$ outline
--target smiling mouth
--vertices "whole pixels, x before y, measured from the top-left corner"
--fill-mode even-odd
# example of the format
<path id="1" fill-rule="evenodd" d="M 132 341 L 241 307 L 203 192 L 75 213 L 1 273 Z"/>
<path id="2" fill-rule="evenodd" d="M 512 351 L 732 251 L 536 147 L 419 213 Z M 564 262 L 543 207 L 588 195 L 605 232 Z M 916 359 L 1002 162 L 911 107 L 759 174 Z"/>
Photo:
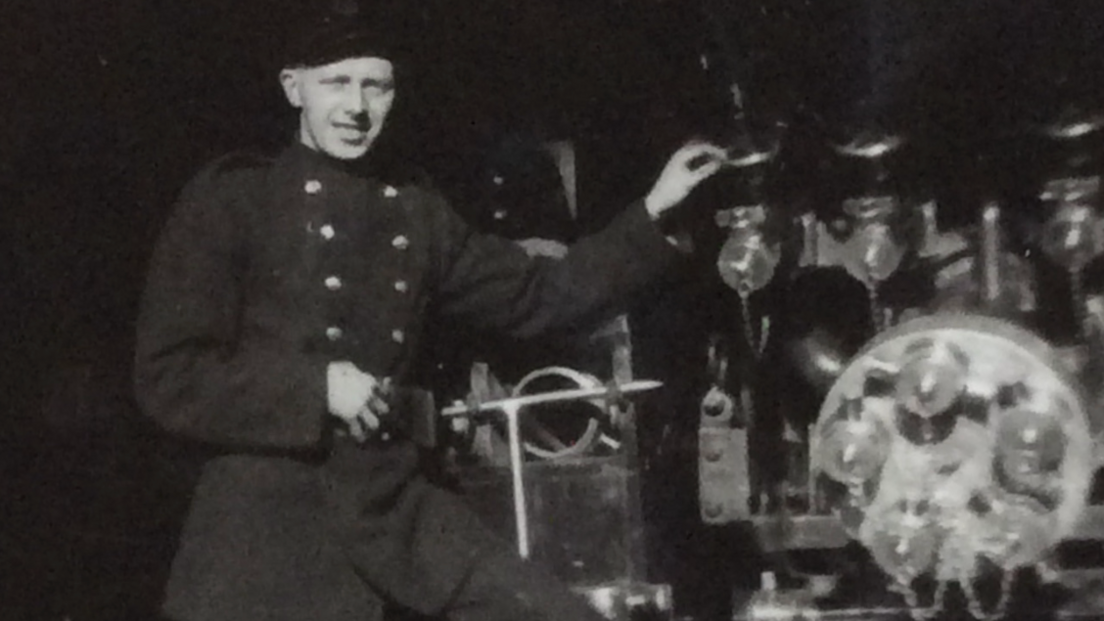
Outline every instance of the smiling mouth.
<path id="1" fill-rule="evenodd" d="M 370 127 L 365 125 L 353 124 L 337 123 L 333 125 L 339 129 L 348 132 L 360 134 L 365 134 L 369 132 Z"/>
<path id="2" fill-rule="evenodd" d="M 338 130 L 340 139 L 345 143 L 351 146 L 361 146 L 367 142 L 369 135 L 369 128 L 358 125 L 344 124 L 334 124 Z"/>

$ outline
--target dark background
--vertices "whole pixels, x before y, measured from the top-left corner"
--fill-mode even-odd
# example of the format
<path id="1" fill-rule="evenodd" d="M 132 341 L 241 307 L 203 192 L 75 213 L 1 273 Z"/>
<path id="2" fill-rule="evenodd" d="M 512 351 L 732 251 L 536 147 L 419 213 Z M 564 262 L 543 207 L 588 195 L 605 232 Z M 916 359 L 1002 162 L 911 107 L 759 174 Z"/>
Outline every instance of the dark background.
<path id="1" fill-rule="evenodd" d="M 274 45 L 308 1 L 7 0 L 1 10 L 0 231 L 3 334 L 0 518 L 0 619 L 151 619 L 201 452 L 160 436 L 135 414 L 129 395 L 131 332 L 147 254 L 178 190 L 205 161 L 229 150 L 283 145 L 294 122 L 277 87 Z M 408 31 L 416 63 L 401 83 L 394 140 L 424 165 L 459 204 L 470 194 L 488 145 L 507 131 L 534 127 L 577 142 L 581 226 L 595 229 L 646 188 L 671 150 L 691 135 L 724 136 L 732 110 L 724 90 L 734 77 L 743 85 L 749 113 L 758 118 L 811 123 L 838 129 L 875 122 L 905 129 L 929 144 L 928 177 L 954 185 L 967 165 L 1001 136 L 1039 122 L 1072 100 L 1094 104 L 1102 92 L 1098 58 L 1104 58 L 1099 1 L 852 1 L 408 0 L 375 6 Z M 654 566 L 660 580 L 707 586 L 678 599 L 684 608 L 705 616 L 722 608 L 734 564 L 754 575 L 751 553 L 717 532 L 697 526 L 693 450 L 706 330 L 733 322 L 732 308 L 716 301 L 717 286 L 706 256 L 701 270 L 649 298 L 634 313 L 640 374 L 665 379 L 670 387 L 649 412 L 649 500 Z"/>

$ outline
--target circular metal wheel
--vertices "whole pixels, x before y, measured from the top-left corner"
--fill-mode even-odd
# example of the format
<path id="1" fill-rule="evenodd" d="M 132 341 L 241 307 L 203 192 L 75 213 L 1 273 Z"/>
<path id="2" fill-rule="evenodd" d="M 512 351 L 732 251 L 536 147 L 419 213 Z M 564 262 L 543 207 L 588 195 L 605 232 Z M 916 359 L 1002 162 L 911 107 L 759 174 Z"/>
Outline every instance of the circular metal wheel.
<path id="1" fill-rule="evenodd" d="M 541 459 L 556 459 L 581 456 L 590 452 L 601 442 L 617 444 L 603 433 L 601 421 L 611 416 L 605 399 L 593 399 L 577 405 L 594 411 L 582 422 L 577 412 L 556 411 L 549 419 L 549 424 L 543 424 L 533 412 L 527 413 L 522 422 L 523 447 L 528 454 Z M 567 380 L 571 388 L 598 388 L 603 385 L 596 377 L 565 367 L 548 367 L 533 371 L 520 380 L 513 390 L 513 397 L 529 395 L 531 387 L 549 379 Z M 579 427 L 577 423 L 582 423 L 581 431 L 574 438 L 561 436 L 574 435 L 571 430 L 564 431 L 564 427 Z"/>
<path id="2" fill-rule="evenodd" d="M 1052 347 L 1029 331 L 999 319 L 963 314 L 944 314 L 917 318 L 882 333 L 849 363 L 826 395 L 815 424 L 811 460 L 817 474 L 855 489 L 875 487 L 859 508 L 864 512 L 862 528 L 850 534 L 872 550 L 884 571 L 897 576 L 923 573 L 952 559 L 932 559 L 930 551 L 946 532 L 959 533 L 958 540 L 979 542 L 976 549 L 956 550 L 955 567 L 963 567 L 962 554 L 989 558 L 1010 566 L 1027 566 L 1041 561 L 1063 539 L 1071 535 L 1086 506 L 1094 468 L 1094 446 L 1083 392 Z M 922 520 L 913 518 L 905 536 L 897 508 L 904 498 L 925 503 Z M 856 503 L 837 499 L 836 513 L 856 510 Z M 899 549 L 901 539 L 910 541 Z"/>

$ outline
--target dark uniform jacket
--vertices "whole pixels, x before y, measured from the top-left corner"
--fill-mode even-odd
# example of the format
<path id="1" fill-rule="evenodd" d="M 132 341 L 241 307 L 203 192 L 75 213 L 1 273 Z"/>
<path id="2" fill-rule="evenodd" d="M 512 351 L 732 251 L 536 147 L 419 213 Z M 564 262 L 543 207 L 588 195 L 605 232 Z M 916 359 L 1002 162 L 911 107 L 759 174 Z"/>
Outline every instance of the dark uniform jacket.
<path id="1" fill-rule="evenodd" d="M 213 163 L 187 186 L 155 250 L 140 314 L 136 363 L 136 392 L 143 410 L 169 430 L 222 448 L 200 476 L 168 587 L 166 613 L 179 620 L 363 620 L 379 618 L 380 595 L 432 615 L 446 606 L 474 562 L 488 547 L 499 546 L 450 495 L 438 494 L 419 474 L 417 448 L 406 439 L 357 445 L 332 434 L 327 407 L 327 363 L 347 359 L 378 378 L 391 377 L 401 384 L 409 377 L 429 308 L 479 329 L 499 329 L 520 338 L 602 314 L 667 268 L 678 255 L 638 203 L 599 235 L 580 241 L 564 261 L 532 260 L 510 242 L 474 233 L 434 192 L 415 182 L 386 184 L 297 144 L 273 159 L 234 155 Z"/>

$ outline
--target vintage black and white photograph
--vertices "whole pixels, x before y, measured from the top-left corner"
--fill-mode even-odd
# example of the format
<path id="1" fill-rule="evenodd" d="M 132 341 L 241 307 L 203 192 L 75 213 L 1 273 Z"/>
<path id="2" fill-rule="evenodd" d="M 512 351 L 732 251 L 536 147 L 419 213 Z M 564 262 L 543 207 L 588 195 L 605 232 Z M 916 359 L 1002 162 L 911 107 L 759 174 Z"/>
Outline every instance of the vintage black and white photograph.
<path id="1" fill-rule="evenodd" d="M 4 0 L 1 13 L 0 213 L 3 419 L 0 448 L 0 621 L 962 621 L 1104 619 L 1104 2 L 1093 0 Z"/>

